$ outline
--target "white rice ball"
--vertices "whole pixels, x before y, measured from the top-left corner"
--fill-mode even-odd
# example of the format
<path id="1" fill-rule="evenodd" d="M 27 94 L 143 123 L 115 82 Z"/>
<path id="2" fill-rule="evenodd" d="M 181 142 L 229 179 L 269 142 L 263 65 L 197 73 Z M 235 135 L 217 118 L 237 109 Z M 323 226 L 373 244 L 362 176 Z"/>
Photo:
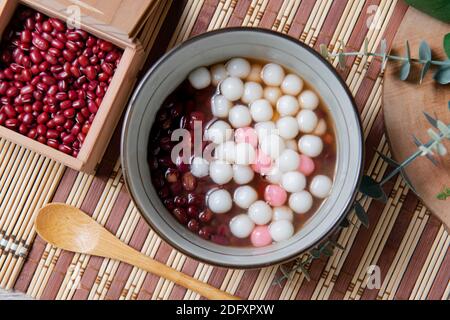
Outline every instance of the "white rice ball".
<path id="1" fill-rule="evenodd" d="M 288 140 L 293 139 L 298 136 L 299 132 L 299 128 L 297 120 L 293 117 L 290 116 L 286 116 L 279 119 L 278 120 L 276 124 L 278 130 L 278 134 L 284 139 Z"/>
<path id="2" fill-rule="evenodd" d="M 248 214 L 250 218 L 255 224 L 260 225 L 264 225 L 268 223 L 272 220 L 272 208 L 265 202 L 261 200 L 255 202 L 250 206 L 248 210 Z"/>
<path id="3" fill-rule="evenodd" d="M 278 207 L 274 207 L 273 210 L 273 215 L 272 220 L 275 221 L 286 220 L 292 222 L 293 222 L 294 218 L 294 216 L 293 212 L 289 207 L 285 206 L 282 206 Z"/>
<path id="4" fill-rule="evenodd" d="M 280 169 L 276 166 L 273 166 L 269 173 L 264 177 L 271 183 L 274 184 L 280 184 L 282 179 L 283 174 Z"/>
<path id="5" fill-rule="evenodd" d="M 270 63 L 266 65 L 265 65 L 262 71 L 262 78 L 265 84 L 269 86 L 280 86 L 282 83 L 285 76 L 285 74 L 284 69 L 279 65 L 274 63 Z"/>
<path id="6" fill-rule="evenodd" d="M 250 166 L 242 165 L 233 165 L 233 178 L 234 182 L 240 185 L 242 185 L 250 183 L 254 178 L 254 172 Z"/>
<path id="7" fill-rule="evenodd" d="M 281 97 L 280 97 L 278 101 L 277 102 L 277 110 L 281 117 L 282 116 L 295 116 L 298 112 L 300 108 L 298 101 L 295 97 L 289 95 L 285 95 Z"/>
<path id="8" fill-rule="evenodd" d="M 281 85 L 281 90 L 282 88 L 283 93 L 294 96 L 296 96 L 302 91 L 304 84 L 303 80 L 298 76 L 294 74 L 288 74 L 284 79 Z"/>
<path id="9" fill-rule="evenodd" d="M 300 155 L 295 151 L 289 149 L 285 149 L 276 160 L 277 167 L 279 168 L 282 173 L 286 172 L 293 171 L 297 170 L 300 164 Z"/>
<path id="10" fill-rule="evenodd" d="M 228 77 L 228 73 L 224 65 L 222 64 L 218 64 L 211 67 L 212 84 L 217 87 L 220 83 Z"/>
<path id="11" fill-rule="evenodd" d="M 301 108 L 305 109 L 314 110 L 319 106 L 320 101 L 316 93 L 310 90 L 304 90 L 300 95 L 298 100 L 301 107 Z"/>
<path id="12" fill-rule="evenodd" d="M 211 192 L 207 197 L 207 201 L 208 207 L 211 211 L 217 214 L 222 214 L 226 213 L 230 211 L 233 205 L 233 202 L 230 194 L 227 190 L 221 189 L 216 189 Z"/>
<path id="13" fill-rule="evenodd" d="M 281 185 L 286 191 L 290 193 L 294 193 L 299 192 L 304 190 L 306 186 L 306 177 L 301 173 L 297 171 L 293 171 L 289 172 L 283 173 Z"/>
<path id="14" fill-rule="evenodd" d="M 304 214 L 306 213 L 312 208 L 313 204 L 313 198 L 309 192 L 307 191 L 299 191 L 301 192 L 293 193 L 289 198 L 289 206 L 295 213 L 300 214 Z"/>
<path id="15" fill-rule="evenodd" d="M 297 116 L 298 127 L 301 132 L 304 133 L 310 133 L 314 131 L 314 130 L 317 126 L 318 122 L 318 118 L 314 111 L 306 109 L 304 109 L 299 112 Z"/>
<path id="16" fill-rule="evenodd" d="M 313 132 L 314 135 L 320 136 L 324 135 L 327 131 L 327 124 L 325 120 L 324 119 L 320 119 L 318 122 L 317 126 Z"/>
<path id="17" fill-rule="evenodd" d="M 322 199 L 328 197 L 330 193 L 332 188 L 333 182 L 329 177 L 322 175 L 318 175 L 313 178 L 313 179 L 310 185 L 310 192 L 316 197 Z"/>
<path id="18" fill-rule="evenodd" d="M 250 235 L 253 230 L 255 226 L 254 222 L 251 220 L 247 214 L 242 214 L 236 216 L 231 220 L 229 225 L 231 233 L 236 237 L 241 239 L 246 238 Z"/>
<path id="19" fill-rule="evenodd" d="M 193 88 L 199 90 L 207 88 L 211 83 L 211 75 L 208 69 L 204 67 L 200 67 L 189 74 L 188 79 Z"/>
<path id="20" fill-rule="evenodd" d="M 252 117 L 249 108 L 245 106 L 241 105 L 236 105 L 230 110 L 228 119 L 231 124 L 234 128 L 239 128 L 248 127 L 252 122 Z"/>
<path id="21" fill-rule="evenodd" d="M 215 117 L 220 118 L 228 118 L 229 112 L 233 105 L 231 101 L 230 101 L 222 95 L 215 95 L 212 99 L 211 105 L 212 113 Z"/>
<path id="22" fill-rule="evenodd" d="M 258 195 L 254 188 L 253 188 L 249 186 L 241 186 L 236 189 L 234 193 L 234 197 L 233 198 L 236 205 L 243 209 L 248 209 L 251 205 L 257 201 L 258 197 Z"/>
<path id="23" fill-rule="evenodd" d="M 285 149 L 285 144 L 283 139 L 279 136 L 275 134 L 272 134 L 262 139 L 260 146 L 261 150 L 267 155 L 271 157 L 273 159 L 277 159 L 280 155 Z"/>
<path id="24" fill-rule="evenodd" d="M 219 185 L 223 185 L 228 183 L 229 182 L 233 179 L 233 170 L 231 165 L 224 161 L 220 160 L 216 160 L 212 162 L 211 162 L 209 170 L 211 179 L 213 180 L 213 182 Z"/>
<path id="25" fill-rule="evenodd" d="M 194 157 L 191 164 L 191 171 L 192 175 L 198 178 L 202 178 L 208 176 L 209 174 L 209 163 L 206 159 L 199 157 Z"/>
<path id="26" fill-rule="evenodd" d="M 246 82 L 244 86 L 244 93 L 241 99 L 243 103 L 249 104 L 263 97 L 263 89 L 261 85 L 259 83 L 255 82 Z"/>
<path id="27" fill-rule="evenodd" d="M 267 122 L 260 122 L 255 124 L 255 130 L 257 134 L 259 142 L 263 140 L 272 134 L 276 134 L 279 132 L 278 131 L 274 122 L 270 121 L 265 121 Z"/>
<path id="28" fill-rule="evenodd" d="M 221 94 L 231 101 L 236 101 L 240 99 L 243 95 L 244 93 L 244 85 L 243 81 L 239 78 L 235 77 L 229 77 L 227 78 L 221 82 L 220 86 L 220 90 Z"/>
<path id="29" fill-rule="evenodd" d="M 247 165 L 254 164 L 256 159 L 256 152 L 252 145 L 248 143 L 240 143 L 236 144 L 236 164 L 243 165 Z"/>
<path id="30" fill-rule="evenodd" d="M 250 73 L 246 80 L 248 81 L 257 82 L 259 83 L 262 82 L 261 76 L 262 66 L 258 64 L 252 64 Z"/>
<path id="31" fill-rule="evenodd" d="M 230 76 L 239 78 L 244 79 L 250 74 L 251 70 L 251 66 L 249 62 L 245 59 L 241 58 L 233 58 L 226 64 L 226 68 Z"/>
<path id="32" fill-rule="evenodd" d="M 269 228 L 269 232 L 272 238 L 275 242 L 279 242 L 287 240 L 291 238 L 294 234 L 294 229 L 293 225 L 290 221 L 286 220 L 278 220 L 280 221 L 275 221 L 270 224 Z"/>
<path id="33" fill-rule="evenodd" d="M 321 138 L 313 135 L 305 135 L 301 137 L 298 144 L 299 150 L 301 153 L 306 155 L 312 158 L 319 156 L 322 153 L 323 149 L 323 143 Z"/>
<path id="34" fill-rule="evenodd" d="M 214 158 L 218 160 L 221 160 L 230 164 L 234 163 L 236 159 L 236 144 L 232 141 L 227 141 L 223 143 L 222 143 L 215 148 L 214 153 Z"/>
<path id="35" fill-rule="evenodd" d="M 228 123 L 222 120 L 218 120 L 209 126 L 205 132 L 205 139 L 212 142 L 216 144 L 220 144 L 231 139 L 233 136 L 233 131 L 232 129 Z"/>
<path id="36" fill-rule="evenodd" d="M 264 95 L 263 93 L 264 98 L 270 102 L 273 106 L 276 106 L 277 102 L 280 98 L 282 96 L 282 92 L 279 87 L 266 87 L 264 90 Z"/>
<path id="37" fill-rule="evenodd" d="M 265 99 L 259 99 L 250 104 L 250 110 L 252 117 L 255 122 L 264 122 L 269 121 L 272 119 L 273 115 L 273 109 L 269 101 Z"/>

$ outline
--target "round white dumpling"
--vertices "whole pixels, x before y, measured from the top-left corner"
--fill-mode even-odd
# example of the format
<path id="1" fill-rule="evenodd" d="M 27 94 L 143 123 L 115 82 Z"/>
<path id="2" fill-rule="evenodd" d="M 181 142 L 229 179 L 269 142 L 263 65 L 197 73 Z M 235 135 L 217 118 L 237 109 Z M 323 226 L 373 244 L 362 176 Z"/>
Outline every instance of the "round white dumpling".
<path id="1" fill-rule="evenodd" d="M 213 66 L 212 65 L 211 70 L 212 84 L 215 86 L 217 86 L 224 80 L 228 77 L 228 73 L 224 65 L 222 64 L 218 64 Z"/>
<path id="2" fill-rule="evenodd" d="M 251 66 L 249 62 L 245 59 L 241 58 L 233 58 L 226 64 L 226 68 L 230 76 L 239 78 L 244 79 L 250 74 L 251 70 Z"/>
<path id="3" fill-rule="evenodd" d="M 289 198 L 289 206 L 295 213 L 300 214 L 304 214 L 306 213 L 312 208 L 313 204 L 313 198 L 309 192 L 305 191 L 299 191 L 301 192 L 293 193 Z"/>
<path id="4" fill-rule="evenodd" d="M 299 132 L 299 128 L 297 120 L 293 117 L 290 116 L 286 116 L 279 119 L 278 120 L 276 124 L 278 130 L 278 134 L 284 139 L 288 140 L 293 139 L 298 136 Z"/>
<path id="5" fill-rule="evenodd" d="M 229 77 L 227 78 L 221 82 L 220 86 L 220 90 L 221 94 L 231 101 L 236 101 L 240 99 L 243 95 L 244 93 L 244 85 L 243 81 L 239 78 L 235 77 Z"/>
<path id="6" fill-rule="evenodd" d="M 273 116 L 273 109 L 269 101 L 265 99 L 259 99 L 250 104 L 250 110 L 252 117 L 255 122 L 265 122 L 271 120 Z"/>
<path id="7" fill-rule="evenodd" d="M 239 128 L 248 127 L 252 122 L 252 117 L 249 108 L 245 106 L 241 105 L 236 105 L 230 110 L 229 115 L 229 121 L 234 128 Z"/>
<path id="8" fill-rule="evenodd" d="M 233 105 L 232 102 L 222 95 L 216 95 L 212 98 L 211 105 L 212 113 L 215 117 L 220 118 L 228 118 L 229 112 Z"/>
<path id="9" fill-rule="evenodd" d="M 295 139 L 291 139 L 286 141 L 285 142 L 286 148 L 294 151 L 298 151 L 298 143 Z"/>
<path id="10" fill-rule="evenodd" d="M 272 134 L 274 134 L 278 133 L 275 123 L 271 121 L 268 121 L 264 122 L 260 122 L 255 124 L 255 130 L 257 134 L 259 142 L 260 141 L 261 141 L 268 137 Z"/>
<path id="11" fill-rule="evenodd" d="M 331 179 L 328 177 L 323 175 L 319 175 L 314 177 L 310 185 L 310 190 L 311 194 L 318 198 L 322 199 L 328 197 L 331 191 L 333 183 Z"/>
<path id="12" fill-rule="evenodd" d="M 234 182 L 240 185 L 244 185 L 249 183 L 253 180 L 254 176 L 254 172 L 250 166 L 242 165 L 233 165 L 233 178 Z"/>
<path id="13" fill-rule="evenodd" d="M 314 111 L 306 109 L 304 109 L 299 112 L 297 116 L 298 127 L 301 132 L 304 133 L 310 133 L 314 131 L 314 130 L 317 126 L 318 122 L 318 118 Z"/>
<path id="14" fill-rule="evenodd" d="M 250 218 L 255 224 L 260 225 L 264 225 L 268 223 L 272 220 L 272 208 L 265 202 L 261 200 L 255 202 L 250 206 L 248 210 L 248 214 Z"/>
<path id="15" fill-rule="evenodd" d="M 272 168 L 266 176 L 265 176 L 268 181 L 273 184 L 280 184 L 282 179 L 283 174 L 279 168 L 277 166 L 273 166 Z"/>
<path id="16" fill-rule="evenodd" d="M 236 205 L 243 209 L 248 209 L 251 205 L 257 201 L 258 197 L 258 195 L 254 188 L 253 188 L 249 186 L 241 186 L 236 189 L 234 193 L 234 197 L 233 198 Z"/>
<path id="17" fill-rule="evenodd" d="M 284 241 L 289 239 L 293 236 L 294 232 L 294 228 L 293 223 L 287 220 L 278 220 L 280 221 L 275 221 L 270 224 L 269 228 L 269 232 L 272 238 L 275 242 L 279 242 Z"/>
<path id="18" fill-rule="evenodd" d="M 273 159 L 277 159 L 280 155 L 285 149 L 285 144 L 283 139 L 278 135 L 274 134 L 271 134 L 265 138 L 262 139 L 260 146 L 261 150 L 267 155 L 271 157 Z"/>
<path id="19" fill-rule="evenodd" d="M 252 64 L 250 73 L 246 79 L 247 81 L 258 82 L 258 83 L 262 81 L 261 76 L 262 66 L 258 64 Z"/>
<path id="20" fill-rule="evenodd" d="M 255 226 L 254 222 L 251 220 L 247 214 L 241 214 L 236 216 L 231 220 L 229 225 L 231 233 L 236 237 L 241 239 L 246 238 L 250 235 L 253 230 Z"/>
<path id="21" fill-rule="evenodd" d="M 209 163 L 206 159 L 199 157 L 194 157 L 191 164 L 191 171 L 192 175 L 198 178 L 202 178 L 208 176 L 209 174 Z"/>
<path id="22" fill-rule="evenodd" d="M 233 179 L 233 170 L 231 165 L 224 161 L 220 160 L 216 160 L 212 162 L 211 162 L 209 170 L 211 179 L 213 180 L 213 182 L 219 185 L 223 185 L 228 183 L 229 182 Z"/>
<path id="23" fill-rule="evenodd" d="M 295 151 L 289 149 L 285 149 L 276 160 L 277 167 L 279 168 L 282 173 L 286 172 L 293 171 L 297 170 L 300 164 L 300 155 Z"/>
<path id="24" fill-rule="evenodd" d="M 236 164 L 241 165 L 247 165 L 254 164 L 256 159 L 256 152 L 254 148 L 251 144 L 247 143 L 239 143 L 237 144 L 236 145 L 236 156 L 235 160 Z"/>
<path id="25" fill-rule="evenodd" d="M 278 207 L 274 207 L 273 210 L 273 215 L 272 219 L 273 221 L 277 221 L 286 220 L 291 222 L 294 220 L 294 216 L 293 212 L 289 207 L 285 206 L 282 206 Z"/>
<path id="26" fill-rule="evenodd" d="M 314 110 L 319 106 L 319 99 L 315 92 L 314 92 L 310 90 L 304 90 L 299 96 L 298 101 L 301 107 L 301 108 L 305 109 Z"/>
<path id="27" fill-rule="evenodd" d="M 207 201 L 208 207 L 211 211 L 217 214 L 222 214 L 226 213 L 230 211 L 233 205 L 232 197 L 228 191 L 223 189 L 216 189 L 211 192 L 207 197 Z"/>
<path id="28" fill-rule="evenodd" d="M 236 144 L 232 141 L 227 141 L 223 143 L 222 143 L 215 148 L 214 151 L 214 157 L 215 159 L 224 161 L 231 164 L 235 162 L 236 156 Z"/>
<path id="29" fill-rule="evenodd" d="M 313 134 L 319 136 L 320 136 L 324 135 L 327 131 L 327 124 L 325 120 L 324 119 L 320 119 L 318 122 L 317 127 L 314 129 Z"/>
<path id="30" fill-rule="evenodd" d="M 285 95 L 281 97 L 280 97 L 277 102 L 277 110 L 281 117 L 282 116 L 295 116 L 298 112 L 300 108 L 299 105 L 298 100 L 294 97 L 289 95 Z"/>
<path id="31" fill-rule="evenodd" d="M 205 132 L 205 139 L 212 142 L 216 144 L 220 144 L 231 139 L 233 136 L 233 131 L 232 129 L 228 123 L 222 120 L 218 120 L 209 126 Z"/>
<path id="32" fill-rule="evenodd" d="M 276 106 L 277 102 L 280 98 L 282 95 L 282 91 L 277 87 L 266 87 L 264 90 L 264 98 L 270 102 L 273 106 Z"/>
<path id="33" fill-rule="evenodd" d="M 299 192 L 304 190 L 306 186 L 306 180 L 305 176 L 301 173 L 297 171 L 293 171 L 291 172 L 287 172 L 283 174 L 282 179 L 281 185 L 286 191 L 290 193 L 294 193 Z"/>
<path id="34" fill-rule="evenodd" d="M 262 71 L 261 76 L 265 84 L 269 86 L 277 86 L 277 87 L 281 85 L 284 79 L 285 75 L 284 69 L 279 65 L 274 63 L 270 63 L 266 65 L 265 65 Z"/>
<path id="35" fill-rule="evenodd" d="M 199 90 L 207 88 L 211 83 L 211 75 L 208 69 L 204 67 L 200 67 L 189 74 L 188 79 L 193 88 Z"/>
<path id="36" fill-rule="evenodd" d="M 323 143 L 321 138 L 313 135 L 304 135 L 299 141 L 298 146 L 301 153 L 308 156 L 312 158 L 319 156 L 322 153 L 323 149 Z"/>
<path id="37" fill-rule="evenodd" d="M 302 91 L 304 84 L 303 80 L 298 76 L 294 74 L 288 74 L 284 79 L 281 85 L 281 89 L 285 94 L 289 95 L 296 96 Z"/>
<path id="38" fill-rule="evenodd" d="M 246 82 L 244 86 L 244 93 L 241 99 L 243 103 L 249 104 L 263 97 L 263 89 L 261 85 L 259 83 L 255 82 Z"/>

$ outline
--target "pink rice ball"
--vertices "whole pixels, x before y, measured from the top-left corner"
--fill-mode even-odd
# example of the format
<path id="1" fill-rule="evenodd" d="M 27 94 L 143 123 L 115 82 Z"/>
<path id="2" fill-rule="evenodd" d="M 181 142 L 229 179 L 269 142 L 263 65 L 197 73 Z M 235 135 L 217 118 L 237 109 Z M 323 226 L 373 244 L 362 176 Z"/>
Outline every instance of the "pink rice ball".
<path id="1" fill-rule="evenodd" d="M 286 203 L 287 199 L 287 192 L 281 187 L 277 185 L 268 185 L 265 190 L 265 194 L 264 195 L 266 202 L 270 205 L 274 207 L 278 207 L 283 205 Z"/>
<path id="2" fill-rule="evenodd" d="M 256 247 L 263 247 L 271 244 L 272 243 L 272 239 L 269 230 L 268 226 L 259 226 L 255 227 L 251 235 L 251 240 L 252 244 Z"/>
<path id="3" fill-rule="evenodd" d="M 271 172 L 273 163 L 271 158 L 259 149 L 258 148 L 255 162 L 252 166 L 252 168 L 255 172 L 265 175 L 263 174 L 268 174 Z"/>
<path id="4" fill-rule="evenodd" d="M 298 171 L 302 173 L 306 176 L 310 176 L 315 170 L 315 164 L 313 160 L 309 157 L 305 155 L 300 155 L 300 163 L 298 169 Z"/>
<path id="5" fill-rule="evenodd" d="M 235 131 L 235 141 L 237 144 L 240 143 L 247 143 L 251 145 L 255 148 L 258 146 L 258 137 L 256 132 L 254 128 L 248 127 L 243 127 L 245 128 L 240 128 Z"/>

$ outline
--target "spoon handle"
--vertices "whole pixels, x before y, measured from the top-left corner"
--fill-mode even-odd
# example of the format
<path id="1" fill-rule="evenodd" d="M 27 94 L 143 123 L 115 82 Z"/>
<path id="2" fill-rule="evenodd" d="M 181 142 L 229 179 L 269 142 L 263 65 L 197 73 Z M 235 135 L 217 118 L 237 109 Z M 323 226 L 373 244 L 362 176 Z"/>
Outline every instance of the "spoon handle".
<path id="1" fill-rule="evenodd" d="M 183 287 L 191 290 L 210 300 L 241 300 L 239 298 L 216 288 L 176 270 L 141 253 L 121 242 L 119 242 L 115 245 L 114 254 L 108 254 L 111 258 L 122 261 L 142 269 L 153 274 L 171 281 Z"/>

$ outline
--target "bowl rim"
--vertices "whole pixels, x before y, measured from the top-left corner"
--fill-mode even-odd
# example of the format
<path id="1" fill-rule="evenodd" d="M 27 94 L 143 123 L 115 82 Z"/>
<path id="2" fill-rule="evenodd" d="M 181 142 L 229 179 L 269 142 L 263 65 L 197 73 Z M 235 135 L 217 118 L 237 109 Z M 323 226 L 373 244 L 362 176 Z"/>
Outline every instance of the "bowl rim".
<path id="1" fill-rule="evenodd" d="M 121 166 L 125 184 L 131 199 L 141 215 L 157 235 L 172 247 L 189 257 L 201 262 L 216 266 L 233 269 L 252 269 L 265 267 L 287 262 L 292 260 L 323 242 L 332 234 L 333 234 L 347 216 L 351 209 L 358 193 L 359 186 L 363 177 L 365 158 L 365 146 L 363 138 L 364 136 L 362 127 L 362 123 L 355 99 L 350 90 L 345 82 L 331 63 L 316 51 L 301 41 L 286 34 L 271 30 L 258 27 L 229 27 L 221 29 L 214 30 L 203 33 L 190 38 L 177 45 L 162 56 L 152 65 L 139 82 L 135 89 L 133 94 L 128 103 L 121 132 L 120 153 Z M 293 250 L 293 254 L 265 263 L 261 263 L 249 264 L 241 266 L 210 260 L 206 257 L 196 255 L 176 244 L 155 226 L 147 214 L 144 214 L 145 210 L 139 206 L 139 201 L 136 201 L 135 196 L 129 182 L 129 175 L 127 171 L 127 161 L 125 156 L 126 144 L 126 138 L 130 125 L 130 119 L 132 115 L 134 103 L 141 90 L 153 72 L 171 56 L 175 53 L 192 44 L 202 39 L 229 32 L 248 32 L 263 33 L 271 36 L 280 37 L 293 43 L 301 47 L 320 60 L 331 72 L 341 85 L 353 108 L 356 118 L 357 129 L 361 153 L 360 166 L 356 179 L 355 189 L 342 212 L 341 216 L 331 228 L 319 239 L 303 250 L 299 251 Z"/>

